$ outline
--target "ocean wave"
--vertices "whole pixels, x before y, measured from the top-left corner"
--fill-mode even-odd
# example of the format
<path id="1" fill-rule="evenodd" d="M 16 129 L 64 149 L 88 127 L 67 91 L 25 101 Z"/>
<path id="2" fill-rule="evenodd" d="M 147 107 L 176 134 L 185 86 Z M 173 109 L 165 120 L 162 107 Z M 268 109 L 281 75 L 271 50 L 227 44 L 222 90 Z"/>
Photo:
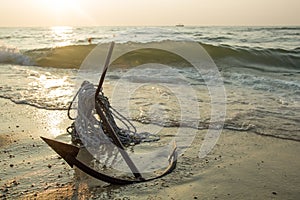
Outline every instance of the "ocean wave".
<path id="1" fill-rule="evenodd" d="M 66 69 L 46 68 L 30 66 L 4 65 L 0 67 L 0 73 L 2 81 L 0 85 L 0 98 L 8 99 L 17 104 L 21 104 L 33 106 L 39 108 L 47 109 L 52 110 L 62 110 L 67 109 L 68 105 L 74 94 L 74 82 L 76 78 L 77 72 L 74 70 Z"/>
<path id="2" fill-rule="evenodd" d="M 294 50 L 274 49 L 253 48 L 245 47 L 234 47 L 227 45 L 223 45 L 217 46 L 206 44 L 201 44 L 209 54 L 216 62 L 222 66 L 240 67 L 243 68 L 245 67 L 263 71 L 279 71 L 288 69 L 292 69 L 299 70 L 300 68 L 300 56 L 298 48 Z"/>
<path id="3" fill-rule="evenodd" d="M 256 30 L 254 31 L 266 30 L 270 31 L 275 30 L 300 30 L 300 27 L 298 26 L 293 27 L 291 26 L 292 27 L 282 26 L 283 27 L 279 26 L 278 27 L 276 26 L 271 27 L 273 26 L 269 27 L 250 27 L 246 29 L 251 30 Z"/>
<path id="4" fill-rule="evenodd" d="M 223 36 L 220 36 L 216 37 L 203 37 L 202 39 L 210 41 L 218 42 L 222 42 L 222 41 L 230 39 L 231 38 Z"/>
<path id="5" fill-rule="evenodd" d="M 34 61 L 35 65 L 43 67 L 69 68 L 79 68 L 84 60 L 89 54 L 96 46 L 96 44 L 91 44 L 87 45 L 73 45 L 51 48 L 38 49 L 30 50 L 23 53 Z M 147 63 L 174 64 L 181 64 L 184 66 L 188 64 L 184 59 L 174 53 L 165 51 L 160 49 L 155 49 L 143 48 L 144 44 L 142 43 L 129 43 L 119 44 L 123 50 L 128 45 L 129 49 L 132 44 L 138 44 L 141 48 L 135 51 L 129 52 L 118 58 L 112 63 L 112 67 L 132 67 L 143 64 Z M 106 53 L 106 49 L 104 49 L 103 53 Z M 103 44 L 105 48 L 108 45 Z"/>
<path id="6" fill-rule="evenodd" d="M 0 39 L 9 39 L 13 36 L 8 36 L 10 35 L 6 36 L 0 36 Z"/>
<path id="7" fill-rule="evenodd" d="M 96 46 L 97 45 L 68 45 L 70 46 L 66 46 L 50 48 L 35 49 L 24 52 L 25 55 L 31 58 L 34 62 L 36 66 L 45 67 L 67 68 L 79 68 L 82 62 L 86 57 Z"/>
<path id="8" fill-rule="evenodd" d="M 300 70 L 300 53 L 299 48 L 292 50 L 264 48 L 237 47 L 226 45 L 215 45 L 200 43 L 217 64 L 220 67 L 232 67 L 251 68 L 264 71 L 282 71 L 289 69 Z M 82 62 L 96 46 L 96 44 L 90 44 L 88 45 L 72 45 L 60 47 L 49 48 L 29 50 L 22 54 L 17 49 L 5 47 L 0 47 L 0 63 L 7 63 L 23 65 L 34 65 L 44 67 L 73 68 L 79 68 Z M 171 54 L 161 54 L 153 48 L 151 51 L 144 52 L 148 55 L 136 54 L 135 57 L 130 57 L 130 59 L 143 59 L 142 63 L 146 63 L 151 60 L 152 63 L 156 58 L 161 62 L 170 59 Z M 163 47 L 163 44 L 171 41 L 163 41 L 159 42 Z M 124 43 L 122 48 L 127 45 L 131 45 L 133 43 Z M 178 60 L 182 65 L 182 60 Z M 141 43 L 141 49 L 144 44 Z"/>
<path id="9" fill-rule="evenodd" d="M 22 54 L 17 48 L 10 47 L 4 46 L 0 46 L 0 63 L 14 64 L 21 65 L 25 65 L 25 66 L 29 65 L 33 65 L 34 64 L 30 58 L 30 57 L 27 56 Z"/>
<path id="10" fill-rule="evenodd" d="M 231 74 L 226 74 L 226 83 L 229 83 L 237 85 L 243 85 L 252 88 L 256 90 L 261 90 L 271 92 L 276 92 L 279 94 L 285 94 L 295 96 L 300 92 L 300 84 L 298 80 L 286 80 L 273 77 L 262 76 L 258 76 L 254 74 L 247 74 L 233 73 L 229 73 Z"/>
<path id="11" fill-rule="evenodd" d="M 2 95 L 0 95 L 0 98 L 7 99 L 11 101 L 16 104 L 26 105 L 36 107 L 34 108 L 49 110 L 66 110 L 68 109 L 68 105 L 62 104 L 54 104 L 58 102 L 53 103 L 49 102 L 45 102 L 44 100 L 37 101 L 33 99 L 18 99 L 14 97 Z M 50 100 L 52 100 L 51 98 Z"/>

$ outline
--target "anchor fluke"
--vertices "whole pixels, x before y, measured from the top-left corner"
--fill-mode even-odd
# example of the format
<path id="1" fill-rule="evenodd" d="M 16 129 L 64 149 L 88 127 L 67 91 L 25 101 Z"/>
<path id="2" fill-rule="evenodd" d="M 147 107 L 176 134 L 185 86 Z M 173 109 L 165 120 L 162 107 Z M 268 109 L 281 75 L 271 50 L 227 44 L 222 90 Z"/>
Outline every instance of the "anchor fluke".
<path id="1" fill-rule="evenodd" d="M 76 158 L 80 149 L 77 147 L 73 145 L 64 143 L 50 139 L 44 137 L 40 137 L 58 154 L 72 167 L 73 167 L 74 163 L 74 159 L 72 158 Z"/>

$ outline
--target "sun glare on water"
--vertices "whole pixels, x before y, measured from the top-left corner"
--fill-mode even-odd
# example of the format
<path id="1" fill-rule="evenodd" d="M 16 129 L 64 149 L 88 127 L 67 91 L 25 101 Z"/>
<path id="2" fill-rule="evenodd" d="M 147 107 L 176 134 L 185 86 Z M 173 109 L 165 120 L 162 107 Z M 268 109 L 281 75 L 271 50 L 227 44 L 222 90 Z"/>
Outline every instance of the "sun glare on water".
<path id="1" fill-rule="evenodd" d="M 72 40 L 73 34 L 73 28 L 68 26 L 54 26 L 50 28 L 52 32 L 54 46 L 65 46 L 70 44 Z"/>

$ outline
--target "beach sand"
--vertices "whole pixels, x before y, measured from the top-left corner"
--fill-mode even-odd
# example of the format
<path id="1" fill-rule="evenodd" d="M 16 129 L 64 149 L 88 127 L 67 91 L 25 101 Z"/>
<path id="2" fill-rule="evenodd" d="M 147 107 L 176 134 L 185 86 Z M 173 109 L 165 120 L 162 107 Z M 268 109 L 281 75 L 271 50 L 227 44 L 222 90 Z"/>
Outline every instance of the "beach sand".
<path id="1" fill-rule="evenodd" d="M 191 146 L 178 160 L 177 167 L 174 172 L 161 179 L 145 183 L 123 186 L 113 186 L 90 177 L 79 170 L 70 167 L 38 137 L 43 136 L 53 138 L 58 135 L 57 140 L 68 142 L 71 141 L 65 130 L 71 123 L 67 118 L 66 111 L 45 110 L 23 105 L 17 105 L 6 99 L 0 99 L 1 112 L 0 140 L 0 199 L 298 199 L 300 194 L 300 181 L 299 177 L 300 161 L 299 157 L 300 147 L 299 142 L 257 135 L 247 131 L 241 132 L 229 130 L 223 130 L 220 139 L 211 153 L 203 159 L 198 158 L 198 152 L 204 137 L 206 130 L 199 130 L 196 137 Z"/>

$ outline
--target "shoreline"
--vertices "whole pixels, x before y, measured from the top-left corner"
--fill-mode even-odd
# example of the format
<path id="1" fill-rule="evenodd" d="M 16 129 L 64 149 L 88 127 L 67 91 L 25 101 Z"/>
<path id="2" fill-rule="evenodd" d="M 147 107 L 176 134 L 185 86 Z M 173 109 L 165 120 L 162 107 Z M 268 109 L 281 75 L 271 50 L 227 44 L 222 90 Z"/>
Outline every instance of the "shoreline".
<path id="1" fill-rule="evenodd" d="M 145 183 L 123 186 L 111 186 L 88 176 L 76 169 L 72 169 L 52 150 L 39 138 L 40 136 L 53 137 L 58 136 L 57 140 L 70 141 L 69 136 L 65 134 L 65 128 L 70 125 L 65 111 L 46 110 L 38 109 L 32 106 L 15 104 L 8 100 L 0 98 L 0 104 L 2 108 L 0 112 L 1 122 L 0 164 L 2 169 L 0 173 L 0 197 L 4 199 L 16 198 L 21 199 L 53 199 L 57 198 L 70 199 L 75 197 L 79 199 L 99 199 L 103 198 L 122 199 L 297 199 L 300 194 L 299 189 L 300 185 L 299 176 L 300 160 L 298 156 L 300 149 L 299 142 L 257 135 L 253 132 L 224 130 L 213 151 L 203 159 L 198 159 L 198 152 L 206 130 L 200 130 L 191 146 L 183 155 L 179 157 L 177 167 L 174 172 L 161 179 Z M 50 121 L 55 116 L 55 122 Z"/>

